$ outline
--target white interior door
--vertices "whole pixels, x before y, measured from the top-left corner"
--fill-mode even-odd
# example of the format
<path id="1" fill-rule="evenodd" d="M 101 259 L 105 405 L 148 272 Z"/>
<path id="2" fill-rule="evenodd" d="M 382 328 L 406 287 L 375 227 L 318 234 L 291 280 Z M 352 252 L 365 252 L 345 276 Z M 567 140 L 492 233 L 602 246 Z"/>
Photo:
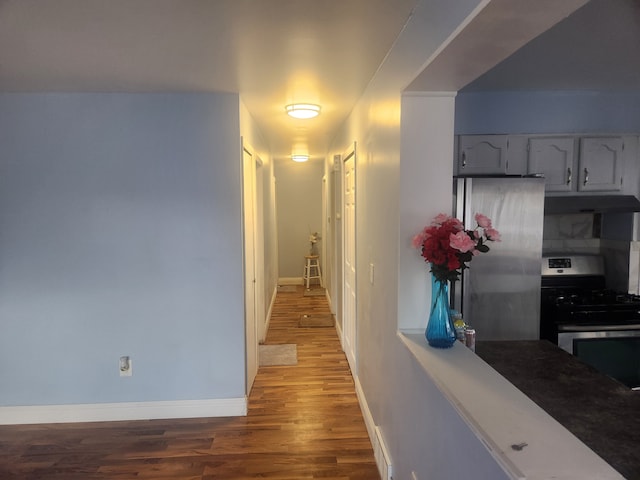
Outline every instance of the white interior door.
<path id="1" fill-rule="evenodd" d="M 345 155 L 343 169 L 343 189 L 344 193 L 343 202 L 343 229 L 344 241 L 343 256 L 344 260 L 343 267 L 343 347 L 353 375 L 356 374 L 357 329 L 356 316 L 356 169 L 355 148 Z"/>
<path id="2" fill-rule="evenodd" d="M 258 349 L 256 307 L 256 293 L 255 228 L 255 163 L 252 153 L 243 146 L 243 196 L 244 230 L 244 256 L 245 278 L 245 331 L 246 353 L 246 395 L 250 393 L 258 368 Z"/>

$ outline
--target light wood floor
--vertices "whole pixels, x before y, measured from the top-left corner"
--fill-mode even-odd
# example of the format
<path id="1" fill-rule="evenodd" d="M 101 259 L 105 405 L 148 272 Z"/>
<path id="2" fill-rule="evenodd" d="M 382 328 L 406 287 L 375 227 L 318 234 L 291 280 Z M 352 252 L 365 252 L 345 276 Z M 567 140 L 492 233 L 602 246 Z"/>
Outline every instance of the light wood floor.
<path id="1" fill-rule="evenodd" d="M 58 480 L 95 479 L 168 479 L 174 480 L 253 479 L 291 480 L 296 479 L 355 480 L 375 480 L 379 477 L 347 362 L 334 328 L 299 328 L 297 324 L 301 314 L 330 313 L 325 297 L 303 297 L 303 286 L 294 293 L 278 293 L 266 342 L 270 344 L 296 343 L 298 352 L 298 364 L 294 366 L 260 367 L 249 401 L 249 412 L 247 417 L 11 426 L 0 426 L 0 479 L 35 479 Z"/>

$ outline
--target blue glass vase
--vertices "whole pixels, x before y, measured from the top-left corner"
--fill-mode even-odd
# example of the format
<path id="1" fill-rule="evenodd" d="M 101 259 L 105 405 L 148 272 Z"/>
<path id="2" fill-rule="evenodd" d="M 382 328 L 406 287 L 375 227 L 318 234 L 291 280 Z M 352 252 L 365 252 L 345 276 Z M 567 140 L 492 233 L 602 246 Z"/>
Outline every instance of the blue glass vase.
<path id="1" fill-rule="evenodd" d="M 456 342 L 456 333 L 451 316 L 449 304 L 448 282 L 439 280 L 432 274 L 432 302 L 429 319 L 425 333 L 428 344 L 437 348 L 449 348 Z"/>

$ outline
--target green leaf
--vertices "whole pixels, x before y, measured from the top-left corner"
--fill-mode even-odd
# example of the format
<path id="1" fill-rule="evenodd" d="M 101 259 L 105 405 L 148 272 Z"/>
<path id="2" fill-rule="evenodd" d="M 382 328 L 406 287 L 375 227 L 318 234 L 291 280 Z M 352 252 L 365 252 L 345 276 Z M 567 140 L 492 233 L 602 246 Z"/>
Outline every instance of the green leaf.
<path id="1" fill-rule="evenodd" d="M 472 261 L 473 255 L 471 252 L 465 252 L 463 253 L 458 254 L 458 259 L 459 257 L 460 261 L 464 263 Z"/>

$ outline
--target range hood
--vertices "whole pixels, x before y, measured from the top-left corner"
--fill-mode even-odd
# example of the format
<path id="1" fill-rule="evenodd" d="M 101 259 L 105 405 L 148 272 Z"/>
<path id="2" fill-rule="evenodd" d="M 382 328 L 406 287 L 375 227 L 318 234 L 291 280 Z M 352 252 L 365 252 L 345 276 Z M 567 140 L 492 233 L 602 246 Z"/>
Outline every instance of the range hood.
<path id="1" fill-rule="evenodd" d="M 578 195 L 570 196 L 546 196 L 544 212 L 546 214 L 592 213 L 609 213 L 640 212 L 640 202 L 634 195 L 590 195 L 586 196 Z"/>

